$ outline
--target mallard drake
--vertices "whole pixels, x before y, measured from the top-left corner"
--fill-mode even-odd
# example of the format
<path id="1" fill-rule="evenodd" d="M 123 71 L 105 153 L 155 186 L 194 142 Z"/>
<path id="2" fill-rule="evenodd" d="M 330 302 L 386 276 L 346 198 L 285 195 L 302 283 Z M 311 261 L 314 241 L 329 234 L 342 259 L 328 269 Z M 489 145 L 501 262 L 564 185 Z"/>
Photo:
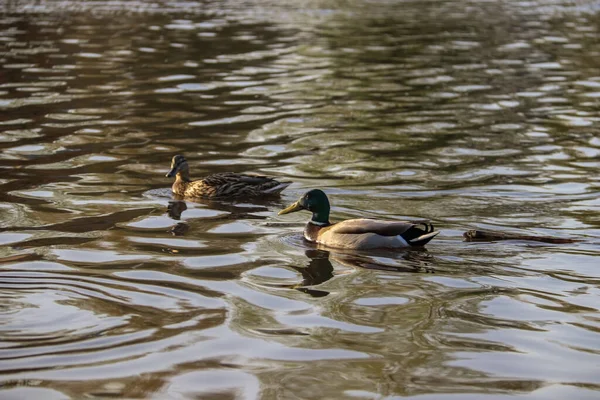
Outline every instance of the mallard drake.
<path id="1" fill-rule="evenodd" d="M 312 217 L 307 224 L 304 233 L 304 238 L 311 242 L 334 248 L 365 250 L 383 248 L 389 249 L 416 246 L 423 246 L 440 232 L 434 230 L 433 225 L 427 222 L 413 222 L 389 221 L 369 219 L 351 219 L 336 223 L 329 222 L 330 204 L 326 194 L 322 190 L 314 189 L 304 194 L 299 200 L 277 214 L 281 215 L 303 210 L 312 211 Z"/>
<path id="2" fill-rule="evenodd" d="M 189 174 L 189 165 L 183 155 L 176 155 L 172 158 L 171 169 L 165 176 L 170 177 L 176 176 L 172 189 L 173 193 L 180 196 L 191 198 L 235 198 L 243 197 L 247 198 L 254 197 L 273 196 L 277 195 L 293 182 L 280 182 L 274 179 L 264 176 L 233 173 L 216 173 L 199 180 L 191 181 Z"/>

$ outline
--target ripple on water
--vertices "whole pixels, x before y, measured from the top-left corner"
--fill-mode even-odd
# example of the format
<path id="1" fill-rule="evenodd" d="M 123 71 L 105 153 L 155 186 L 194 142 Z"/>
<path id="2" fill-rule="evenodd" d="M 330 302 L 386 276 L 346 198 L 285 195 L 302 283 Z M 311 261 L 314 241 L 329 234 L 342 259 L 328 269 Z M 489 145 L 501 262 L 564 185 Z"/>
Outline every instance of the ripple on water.
<path id="1" fill-rule="evenodd" d="M 599 78 L 594 55 L 599 53 L 597 8 L 587 2 L 425 2 L 356 2 L 323 6 L 311 1 L 299 8 L 284 2 L 163 2 L 129 1 L 10 2 L 0 20 L 0 148 L 0 244 L 0 364 L 3 398 L 346 398 L 486 399 L 491 398 L 597 398 L 599 341 L 598 239 Z M 426 249 L 370 253 L 336 251 L 307 243 L 301 235 L 308 214 L 280 217 L 275 213 L 311 187 L 323 187 L 332 198 L 332 218 L 430 219 L 443 232 Z M 164 177 L 173 154 L 187 155 L 194 178 L 225 171 L 272 174 L 295 182 L 279 199 L 234 201 L 177 200 L 168 188 L 173 181 Z M 514 241 L 463 243 L 461 234 L 469 228 L 577 239 L 575 243 L 555 244 Z"/>
<path id="2" fill-rule="evenodd" d="M 34 269 L 48 272 L 34 271 L 29 263 L 4 265 L 0 287 L 4 299 L 10 305 L 5 310 L 5 318 L 0 327 L 6 345 L 0 352 L 0 356 L 3 360 L 1 369 L 6 374 L 26 374 L 30 371 L 50 371 L 58 364 L 75 371 L 79 368 L 86 369 L 93 365 L 100 366 L 109 362 L 119 362 L 144 355 L 150 346 L 167 351 L 178 339 L 186 336 L 186 327 L 168 330 L 152 321 L 157 317 L 171 325 L 196 319 L 195 330 L 202 326 L 206 328 L 220 323 L 224 317 L 223 302 L 215 298 L 165 285 L 159 281 L 155 283 L 131 282 L 83 275 L 72 270 L 63 272 L 59 264 L 42 266 L 38 263 Z M 18 345 L 25 337 L 30 345 L 23 347 Z M 156 307 L 156 311 L 139 313 L 145 309 L 150 310 Z"/>

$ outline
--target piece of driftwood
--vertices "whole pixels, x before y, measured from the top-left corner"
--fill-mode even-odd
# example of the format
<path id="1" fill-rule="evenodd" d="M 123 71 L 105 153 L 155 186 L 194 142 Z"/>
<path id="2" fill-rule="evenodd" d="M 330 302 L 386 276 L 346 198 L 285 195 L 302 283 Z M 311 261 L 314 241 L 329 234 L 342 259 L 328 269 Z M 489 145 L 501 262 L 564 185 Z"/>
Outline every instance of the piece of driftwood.
<path id="1" fill-rule="evenodd" d="M 571 243 L 577 242 L 578 240 L 566 238 L 560 238 L 547 236 L 543 236 L 521 235 L 517 234 L 484 230 L 469 230 L 463 234 L 465 241 L 471 242 L 480 241 L 489 241 L 512 240 L 520 240 L 533 241 L 558 244 Z"/>

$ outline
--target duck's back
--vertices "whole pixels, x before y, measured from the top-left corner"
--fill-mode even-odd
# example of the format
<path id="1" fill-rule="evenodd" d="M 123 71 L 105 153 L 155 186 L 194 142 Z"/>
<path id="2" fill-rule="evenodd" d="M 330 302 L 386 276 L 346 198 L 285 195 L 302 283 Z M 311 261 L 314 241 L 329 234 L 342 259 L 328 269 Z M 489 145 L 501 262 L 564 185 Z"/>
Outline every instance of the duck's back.
<path id="1" fill-rule="evenodd" d="M 266 176 L 234 173 L 226 172 L 228 173 L 219 173 L 210 175 L 202 179 L 188 183 L 185 193 L 186 197 L 250 197 L 276 195 L 292 183 L 290 182 L 280 182 L 272 178 Z"/>
<path id="2" fill-rule="evenodd" d="M 420 224 L 410 222 L 377 220 L 369 219 L 352 219 L 337 223 L 321 229 L 319 233 L 316 241 L 323 244 L 331 247 L 364 250 L 380 248 L 397 248 L 406 247 L 411 245 L 410 240 L 414 239 L 423 235 L 434 232 L 432 226 L 430 231 L 425 223 L 426 229 L 424 230 L 418 227 Z M 425 243 L 415 243 L 420 245 Z"/>

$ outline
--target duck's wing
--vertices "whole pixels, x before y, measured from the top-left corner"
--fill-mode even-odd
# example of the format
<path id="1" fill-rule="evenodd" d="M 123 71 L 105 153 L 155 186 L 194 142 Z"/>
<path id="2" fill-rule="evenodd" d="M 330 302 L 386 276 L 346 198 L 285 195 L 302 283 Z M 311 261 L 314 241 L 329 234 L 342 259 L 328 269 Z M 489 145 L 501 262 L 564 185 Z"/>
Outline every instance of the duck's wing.
<path id="1" fill-rule="evenodd" d="M 279 184 L 280 182 L 270 177 L 262 175 L 247 174 L 243 174 L 228 172 L 224 173 L 218 173 L 207 176 L 201 180 L 206 184 L 215 186 L 230 183 L 241 183 L 249 185 L 256 186 L 268 184 Z"/>
<path id="2" fill-rule="evenodd" d="M 291 184 L 291 182 L 281 182 L 269 177 L 261 175 L 242 174 L 234 173 L 218 173 L 207 176 L 201 180 L 202 185 L 215 188 L 217 196 L 246 195 L 277 194 Z"/>
<path id="3" fill-rule="evenodd" d="M 332 226 L 336 233 L 345 234 L 356 234 L 373 233 L 384 236 L 395 236 L 404 234 L 412 229 L 417 229 L 426 233 L 434 232 L 434 226 L 427 221 L 412 222 L 406 221 L 393 221 L 366 219 L 352 219 L 350 220 L 343 221 Z"/>
<path id="4" fill-rule="evenodd" d="M 202 180 L 202 182 L 207 185 L 213 186 L 217 186 L 236 183 L 242 183 L 250 185 L 256 185 L 263 184 L 271 179 L 267 177 L 259 175 L 251 175 L 232 173 L 217 173 L 206 176 Z"/>
<path id="5" fill-rule="evenodd" d="M 332 226 L 329 230 L 334 235 L 340 234 L 353 235 L 373 234 L 385 237 L 401 236 L 408 244 L 415 245 L 423 245 L 428 242 L 440 232 L 435 231 L 433 225 L 428 221 L 391 221 L 367 219 L 353 219 L 340 222 Z"/>

